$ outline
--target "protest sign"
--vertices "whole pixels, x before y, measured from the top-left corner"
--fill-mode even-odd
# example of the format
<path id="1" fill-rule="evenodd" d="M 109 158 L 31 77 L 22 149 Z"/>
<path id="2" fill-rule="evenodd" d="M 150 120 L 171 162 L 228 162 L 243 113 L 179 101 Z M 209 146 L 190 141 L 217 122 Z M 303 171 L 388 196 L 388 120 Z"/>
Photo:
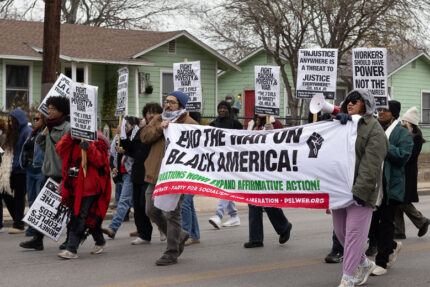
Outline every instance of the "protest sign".
<path id="1" fill-rule="evenodd" d="M 274 115 L 279 116 L 280 112 L 280 67 L 274 66 L 255 66 L 255 114 Z"/>
<path id="2" fill-rule="evenodd" d="M 388 96 L 387 73 L 387 52 L 385 48 L 356 48 L 352 50 L 353 74 L 353 83 L 354 89 L 366 89 L 374 96 L 377 107 L 388 107 L 388 102 L 387 98 Z"/>
<path id="3" fill-rule="evenodd" d="M 74 83 L 72 86 L 72 94 L 70 100 L 70 117 L 71 135 L 74 137 L 86 140 L 93 141 L 97 141 L 97 97 L 98 87 L 84 84 Z"/>
<path id="4" fill-rule="evenodd" d="M 336 91 L 337 71 L 337 67 L 338 49 L 300 49 L 299 52 L 296 91 L 297 98 L 311 98 L 318 93 L 322 93 L 326 99 L 334 99 Z"/>
<path id="5" fill-rule="evenodd" d="M 67 215 L 67 207 L 62 211 L 64 212 L 58 214 L 58 208 L 61 202 L 61 195 L 57 193 L 58 185 L 55 181 L 49 178 L 38 195 L 36 199 L 23 219 L 23 221 L 30 225 L 37 230 L 57 242 L 68 222 L 69 218 Z"/>
<path id="6" fill-rule="evenodd" d="M 128 82 L 129 72 L 127 67 L 118 70 L 118 76 L 117 97 L 117 104 L 115 114 L 115 116 L 125 115 L 127 113 L 128 103 Z"/>
<path id="7" fill-rule="evenodd" d="M 41 113 L 47 117 L 48 115 L 48 108 L 46 104 L 47 99 L 53 96 L 60 96 L 69 98 L 70 96 L 70 88 L 72 83 L 73 83 L 72 79 L 69 78 L 63 74 L 60 74 L 56 81 L 48 93 L 44 98 L 38 109 Z"/>
<path id="8" fill-rule="evenodd" d="M 181 91 L 189 96 L 189 100 L 185 109 L 190 112 L 200 112 L 202 107 L 202 93 L 200 71 L 200 61 L 196 61 L 194 62 L 174 63 L 173 66 L 174 90 Z"/>
<path id="9" fill-rule="evenodd" d="M 342 125 L 337 121 L 316 123 L 284 129 L 256 131 L 231 130 L 202 126 L 171 123 L 164 131 L 166 140 L 166 149 L 154 194 L 155 198 L 181 193 L 196 194 L 264 206 L 281 207 L 322 208 L 340 208 L 351 203 L 355 161 L 355 145 L 358 117 L 353 115 L 353 121 L 349 121 L 346 125 Z"/>

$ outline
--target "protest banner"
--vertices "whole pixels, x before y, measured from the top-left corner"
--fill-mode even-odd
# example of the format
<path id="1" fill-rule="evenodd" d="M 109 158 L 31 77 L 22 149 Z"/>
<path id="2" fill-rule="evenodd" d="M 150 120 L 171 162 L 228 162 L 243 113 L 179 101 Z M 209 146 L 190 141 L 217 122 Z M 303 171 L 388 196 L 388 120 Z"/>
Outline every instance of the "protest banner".
<path id="1" fill-rule="evenodd" d="M 273 115 L 280 116 L 280 67 L 276 66 L 254 66 L 255 78 L 255 114 Z"/>
<path id="2" fill-rule="evenodd" d="M 296 92 L 297 98 L 303 98 L 301 99 L 311 98 L 318 93 L 322 93 L 326 99 L 334 99 L 336 92 L 338 49 L 300 49 L 298 57 L 298 66 L 297 75 Z"/>
<path id="3" fill-rule="evenodd" d="M 57 193 L 58 185 L 55 181 L 49 178 L 38 195 L 36 199 L 23 219 L 23 221 L 45 235 L 57 242 L 60 237 L 69 220 L 67 213 L 68 208 L 64 206 L 64 210 L 60 213 L 58 212 L 58 208 L 61 202 L 61 195 Z"/>
<path id="4" fill-rule="evenodd" d="M 284 129 L 256 131 L 231 130 L 202 126 L 171 123 L 164 133 L 166 140 L 166 148 L 157 183 L 154 192 L 155 204 L 158 208 L 164 196 L 181 193 L 196 194 L 264 206 L 279 207 L 322 208 L 340 208 L 351 202 L 355 162 L 355 143 L 359 116 L 353 116 L 353 120 L 342 126 L 338 121 L 316 123 Z"/>
<path id="5" fill-rule="evenodd" d="M 117 96 L 117 103 L 116 107 L 115 116 L 125 115 L 127 113 L 128 103 L 128 84 L 129 72 L 127 67 L 125 67 L 118 70 L 118 75 Z"/>
<path id="6" fill-rule="evenodd" d="M 72 83 L 73 83 L 72 79 L 69 78 L 63 74 L 60 74 L 56 81 L 48 93 L 44 98 L 38 109 L 41 113 L 47 117 L 48 115 L 48 108 L 46 104 L 47 99 L 53 96 L 60 96 L 69 98 L 70 96 L 70 88 Z"/>
<path id="7" fill-rule="evenodd" d="M 85 84 L 75 83 L 72 86 L 72 92 L 70 100 L 70 117 L 71 135 L 74 137 L 90 141 L 97 141 L 97 97 L 98 87 Z"/>
<path id="8" fill-rule="evenodd" d="M 202 95 L 200 65 L 200 61 L 191 62 L 175 63 L 174 62 L 173 67 L 174 91 L 175 90 L 183 92 L 189 96 L 189 100 L 185 109 L 190 112 L 200 112 L 202 107 Z"/>
<path id="9" fill-rule="evenodd" d="M 352 50 L 353 73 L 353 85 L 354 89 L 365 89 L 374 95 L 375 101 L 377 107 L 388 107 L 387 65 L 387 52 L 385 48 L 356 48 Z"/>

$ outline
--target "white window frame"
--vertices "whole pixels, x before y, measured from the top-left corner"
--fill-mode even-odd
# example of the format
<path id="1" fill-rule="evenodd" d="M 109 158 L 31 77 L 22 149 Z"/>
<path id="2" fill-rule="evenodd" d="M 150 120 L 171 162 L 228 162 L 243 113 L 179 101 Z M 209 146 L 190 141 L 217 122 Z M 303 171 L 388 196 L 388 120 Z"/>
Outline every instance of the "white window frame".
<path id="1" fill-rule="evenodd" d="M 159 90 L 160 96 L 160 104 L 163 108 L 162 95 L 163 97 L 163 74 L 172 74 L 173 76 L 173 69 L 160 69 L 160 92 Z"/>
<path id="2" fill-rule="evenodd" d="M 394 87 L 392 86 L 388 86 L 387 89 L 388 96 L 389 96 L 392 101 L 394 98 Z M 390 89 L 390 93 L 389 91 Z"/>
<path id="3" fill-rule="evenodd" d="M 30 109 L 33 102 L 33 62 L 23 61 L 3 60 L 2 75 L 2 95 L 3 111 L 7 112 L 6 105 L 6 67 L 7 65 L 28 66 L 29 68 L 29 84 L 28 91 L 29 89 L 28 102 L 28 108 Z"/>
<path id="4" fill-rule="evenodd" d="M 84 70 L 84 83 L 86 84 L 90 84 L 90 72 L 91 68 L 89 64 L 88 63 L 82 64 L 78 64 L 75 62 L 62 62 L 61 65 L 61 74 L 62 72 L 65 76 L 65 69 L 67 68 L 71 68 L 72 72 L 72 80 L 75 81 L 76 81 L 76 69 L 81 68 L 85 69 Z"/>
<path id="5" fill-rule="evenodd" d="M 430 94 L 430 90 L 421 90 L 421 110 L 420 123 L 427 125 L 430 125 L 430 122 L 428 122 L 424 123 L 423 120 L 423 94 L 426 93 Z M 430 107 L 429 108 L 430 110 Z"/>

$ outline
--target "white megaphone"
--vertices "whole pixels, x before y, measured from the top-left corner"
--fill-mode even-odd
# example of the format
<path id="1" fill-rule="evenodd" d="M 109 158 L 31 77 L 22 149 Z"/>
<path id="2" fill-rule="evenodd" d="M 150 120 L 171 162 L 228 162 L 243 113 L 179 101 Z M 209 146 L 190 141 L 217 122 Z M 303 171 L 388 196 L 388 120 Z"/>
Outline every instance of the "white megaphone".
<path id="1" fill-rule="evenodd" d="M 330 103 L 326 102 L 323 94 L 319 93 L 314 95 L 310 103 L 310 111 L 312 114 L 316 114 L 321 111 L 325 113 L 329 113 L 335 115 L 340 112 L 340 108 Z"/>

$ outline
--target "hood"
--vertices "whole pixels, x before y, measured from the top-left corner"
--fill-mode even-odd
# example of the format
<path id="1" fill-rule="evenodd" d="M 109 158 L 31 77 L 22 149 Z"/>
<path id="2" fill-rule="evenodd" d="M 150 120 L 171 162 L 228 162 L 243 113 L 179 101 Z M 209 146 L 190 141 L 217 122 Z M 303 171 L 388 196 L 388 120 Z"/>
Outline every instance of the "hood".
<path id="1" fill-rule="evenodd" d="M 22 109 L 18 108 L 16 109 L 15 109 L 10 112 L 10 116 L 14 117 L 18 122 L 19 126 L 19 129 L 21 129 L 26 126 L 28 125 L 28 119 L 25 113 Z"/>
<path id="2" fill-rule="evenodd" d="M 348 94 L 342 104 L 341 109 L 340 109 L 342 113 L 347 113 L 347 106 L 350 101 L 350 99 L 357 96 L 357 92 L 360 95 L 363 100 L 365 104 L 366 110 L 365 115 L 373 115 L 374 112 L 376 108 L 376 104 L 374 98 L 374 97 L 368 90 L 360 89 L 355 89 L 348 93 Z"/>

